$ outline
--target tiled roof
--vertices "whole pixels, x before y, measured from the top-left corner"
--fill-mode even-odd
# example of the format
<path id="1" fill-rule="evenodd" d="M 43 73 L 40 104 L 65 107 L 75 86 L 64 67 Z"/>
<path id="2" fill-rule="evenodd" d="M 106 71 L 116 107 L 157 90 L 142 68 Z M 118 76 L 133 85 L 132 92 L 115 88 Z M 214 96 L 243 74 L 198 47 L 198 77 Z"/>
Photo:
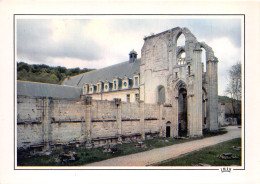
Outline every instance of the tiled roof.
<path id="1" fill-rule="evenodd" d="M 65 86 L 52 84 L 38 83 L 34 82 L 18 81 L 17 82 L 17 95 L 20 96 L 42 97 L 46 97 L 63 98 L 80 98 L 81 93 L 82 89 L 78 87 Z"/>
<path id="2" fill-rule="evenodd" d="M 141 59 L 138 59 L 134 61 L 136 62 L 131 63 L 128 61 L 124 62 L 114 65 L 97 70 L 78 75 L 74 77 L 71 77 L 63 82 L 63 85 L 69 86 L 82 87 L 84 83 L 90 84 L 91 83 L 96 84 L 98 80 L 112 82 L 114 77 L 124 78 L 125 76 L 129 78 L 132 78 L 134 73 L 136 72 L 140 73 L 140 63 Z"/>

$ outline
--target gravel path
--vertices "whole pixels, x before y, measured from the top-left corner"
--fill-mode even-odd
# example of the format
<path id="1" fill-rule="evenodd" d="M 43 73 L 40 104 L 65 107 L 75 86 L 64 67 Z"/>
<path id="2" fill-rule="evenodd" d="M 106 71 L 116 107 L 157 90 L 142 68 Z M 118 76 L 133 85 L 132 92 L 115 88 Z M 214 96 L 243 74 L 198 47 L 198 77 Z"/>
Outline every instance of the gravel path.
<path id="1" fill-rule="evenodd" d="M 221 135 L 192 141 L 173 145 L 165 147 L 155 149 L 139 153 L 123 156 L 118 157 L 93 163 L 84 166 L 146 166 L 166 160 L 179 157 L 181 155 L 209 146 L 217 144 L 222 142 L 241 137 L 241 128 L 238 128 L 238 126 L 230 126 L 226 128 L 228 132 L 227 134 Z"/>

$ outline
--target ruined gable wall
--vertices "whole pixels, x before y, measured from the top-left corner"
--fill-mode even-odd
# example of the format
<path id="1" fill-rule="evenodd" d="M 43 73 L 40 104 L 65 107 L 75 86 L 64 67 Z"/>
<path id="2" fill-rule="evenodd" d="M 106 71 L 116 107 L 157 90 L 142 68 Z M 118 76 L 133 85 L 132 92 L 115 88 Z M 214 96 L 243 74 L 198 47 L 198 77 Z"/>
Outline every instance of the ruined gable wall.
<path id="1" fill-rule="evenodd" d="M 153 104 L 157 103 L 157 98 L 158 100 L 157 93 L 159 85 L 166 87 L 165 88 L 167 94 L 167 79 L 170 72 L 171 65 L 172 61 L 172 56 L 169 44 L 170 44 L 172 39 L 168 38 L 169 33 L 165 33 L 146 39 L 144 45 L 142 49 L 142 61 L 140 67 L 140 97 L 145 103 L 149 103 Z"/>

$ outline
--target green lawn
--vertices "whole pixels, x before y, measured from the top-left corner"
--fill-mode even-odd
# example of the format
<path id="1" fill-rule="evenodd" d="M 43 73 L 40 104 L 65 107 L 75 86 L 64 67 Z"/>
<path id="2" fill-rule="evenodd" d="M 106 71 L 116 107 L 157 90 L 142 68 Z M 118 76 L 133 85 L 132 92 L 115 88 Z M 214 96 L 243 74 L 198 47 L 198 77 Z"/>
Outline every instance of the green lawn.
<path id="1" fill-rule="evenodd" d="M 237 138 L 230 141 L 228 141 L 212 146 L 202 149 L 203 150 L 193 152 L 186 155 L 177 159 L 176 159 L 159 164 L 156 166 L 194 166 L 200 163 L 207 164 L 214 166 L 226 166 L 237 165 L 241 166 L 241 151 L 237 151 L 232 149 L 232 146 L 241 147 L 241 138 Z M 238 158 L 239 159 L 229 160 L 223 160 L 217 157 L 223 153 L 230 153 L 235 154 Z"/>
<path id="2" fill-rule="evenodd" d="M 59 156 L 60 152 L 53 152 L 52 155 L 48 156 L 40 156 L 29 158 L 18 158 L 17 161 L 17 165 L 20 166 L 77 166 L 87 164 L 93 162 L 99 161 L 115 157 L 120 156 L 136 153 L 166 146 L 177 144 L 194 140 L 199 139 L 201 139 L 201 137 L 199 138 L 184 139 L 166 138 L 159 138 L 145 141 L 146 148 L 137 148 L 134 146 L 138 143 L 134 142 L 135 143 L 122 144 L 117 146 L 119 152 L 115 153 L 103 153 L 103 148 L 94 148 L 90 149 L 82 148 L 77 148 L 70 151 L 75 151 L 77 154 L 79 159 L 77 161 L 61 163 L 56 163 L 55 160 Z M 203 137 L 207 137 L 219 135 L 223 134 L 227 132 L 225 129 L 221 129 L 219 132 L 215 133 L 211 133 L 205 132 Z"/>

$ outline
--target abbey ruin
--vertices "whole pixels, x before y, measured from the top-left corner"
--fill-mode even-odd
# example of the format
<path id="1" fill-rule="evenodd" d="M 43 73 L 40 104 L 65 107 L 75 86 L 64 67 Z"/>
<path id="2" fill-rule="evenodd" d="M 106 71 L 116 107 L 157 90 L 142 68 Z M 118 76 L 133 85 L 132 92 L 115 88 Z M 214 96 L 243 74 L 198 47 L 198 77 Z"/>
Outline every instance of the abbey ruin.
<path id="1" fill-rule="evenodd" d="M 154 137 L 176 137 L 181 136 L 188 137 L 203 136 L 203 128 L 212 131 L 217 131 L 219 127 L 218 116 L 218 60 L 214 55 L 212 48 L 203 42 L 199 42 L 193 34 L 186 28 L 177 27 L 172 29 L 153 35 L 144 38 L 144 44 L 141 51 L 141 58 L 137 58 L 138 54 L 134 50 L 130 52 L 128 61 L 104 68 L 68 78 L 61 85 L 57 85 L 17 81 L 17 148 L 40 147 L 48 149 L 64 144 L 82 144 L 98 146 L 138 139 L 142 140 Z M 177 46 L 178 38 L 184 34 L 185 40 L 185 46 Z M 204 70 L 202 59 L 202 48 L 206 53 L 206 70 Z"/>

